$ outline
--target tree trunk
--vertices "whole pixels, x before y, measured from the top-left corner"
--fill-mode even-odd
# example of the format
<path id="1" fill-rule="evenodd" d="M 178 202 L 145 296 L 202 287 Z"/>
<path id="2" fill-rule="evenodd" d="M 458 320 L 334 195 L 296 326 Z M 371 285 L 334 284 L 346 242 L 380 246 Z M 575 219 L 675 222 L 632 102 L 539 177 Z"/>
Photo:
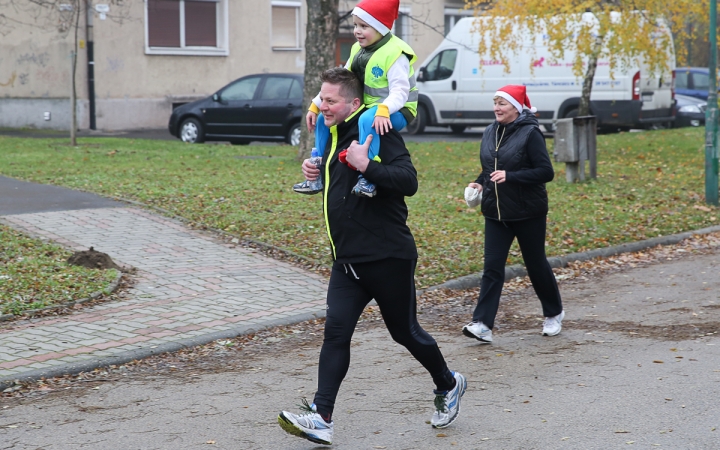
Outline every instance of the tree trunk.
<path id="1" fill-rule="evenodd" d="M 585 116 L 590 115 L 590 98 L 594 77 L 596 72 L 598 56 L 602 48 L 603 36 L 597 35 L 593 51 L 588 60 L 588 65 L 583 82 L 580 103 L 578 112 L 578 116 Z"/>
<path id="2" fill-rule="evenodd" d="M 307 8 L 308 12 L 305 45 L 305 58 L 303 104 L 308 108 L 313 98 L 318 94 L 321 84 L 318 76 L 325 70 L 335 66 L 335 45 L 338 26 L 338 8 L 339 0 L 307 0 Z M 297 159 L 301 161 L 309 157 L 311 149 L 314 143 L 314 137 L 306 128 L 303 115 L 301 122 L 301 139 Z"/>

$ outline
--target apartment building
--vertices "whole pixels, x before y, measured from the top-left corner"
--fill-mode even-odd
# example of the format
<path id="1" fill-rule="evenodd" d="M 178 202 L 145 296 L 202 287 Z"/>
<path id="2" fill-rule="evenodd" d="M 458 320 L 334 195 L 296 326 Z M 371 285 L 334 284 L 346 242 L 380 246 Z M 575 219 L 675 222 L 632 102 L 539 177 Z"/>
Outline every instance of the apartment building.
<path id="1" fill-rule="evenodd" d="M 79 15 L 76 80 L 79 129 L 117 130 L 165 127 L 173 106 L 207 96 L 231 81 L 245 75 L 261 72 L 303 73 L 305 60 L 304 43 L 307 13 L 305 0 L 90 0 L 90 13 Z M 0 15 L 0 127 L 26 127 L 66 129 L 70 126 L 71 71 L 75 34 L 72 10 L 74 2 L 57 4 L 57 11 L 37 11 L 30 2 L 19 2 L 24 7 L 9 9 Z M 394 32 L 414 47 L 421 61 L 439 44 L 456 20 L 473 12 L 464 10 L 463 0 L 411 0 L 402 2 Z M 344 62 L 354 41 L 350 14 L 357 1 L 339 0 L 340 25 L 336 43 L 336 63 Z"/>

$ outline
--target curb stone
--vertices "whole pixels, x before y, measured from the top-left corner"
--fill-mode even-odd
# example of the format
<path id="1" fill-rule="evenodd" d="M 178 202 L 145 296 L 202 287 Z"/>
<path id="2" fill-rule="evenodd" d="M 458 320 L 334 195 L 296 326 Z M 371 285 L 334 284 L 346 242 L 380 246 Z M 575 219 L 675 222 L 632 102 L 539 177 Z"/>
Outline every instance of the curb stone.
<path id="1" fill-rule="evenodd" d="M 113 281 L 109 284 L 107 288 L 92 293 L 87 297 L 85 298 L 47 307 L 38 309 L 26 310 L 21 315 L 7 314 L 0 315 L 0 322 L 8 321 L 17 318 L 28 316 L 32 317 L 34 315 L 38 313 L 61 309 L 88 302 L 97 298 L 104 294 L 108 295 L 114 292 L 118 287 L 121 279 L 124 272 L 120 270 L 112 269 L 117 271 L 117 275 Z"/>
<path id="2" fill-rule="evenodd" d="M 230 329 L 149 347 L 128 351 L 118 355 L 110 357 L 92 358 L 82 362 L 67 364 L 46 369 L 40 369 L 29 371 L 21 375 L 13 375 L 0 378 L 0 392 L 11 388 L 21 382 L 26 382 L 66 375 L 74 375 L 113 365 L 121 365 L 136 360 L 146 358 L 164 353 L 175 352 L 187 348 L 203 345 L 217 340 L 234 338 L 242 335 L 251 334 L 266 329 L 281 326 L 286 326 L 325 317 L 325 310 L 317 313 L 307 313 L 267 322 L 261 325 L 243 325 Z"/>
<path id="3" fill-rule="evenodd" d="M 720 225 L 671 235 L 657 237 L 645 240 L 582 252 L 574 253 L 563 256 L 548 257 L 551 268 L 559 268 L 566 267 L 570 262 L 591 260 L 596 258 L 613 256 L 618 254 L 635 252 L 662 245 L 672 245 L 695 235 L 701 235 L 720 232 Z M 453 279 L 433 287 L 426 288 L 425 291 L 430 291 L 438 289 L 466 289 L 481 286 L 482 272 Z M 505 280 L 528 275 L 524 265 L 517 264 L 505 268 Z"/>

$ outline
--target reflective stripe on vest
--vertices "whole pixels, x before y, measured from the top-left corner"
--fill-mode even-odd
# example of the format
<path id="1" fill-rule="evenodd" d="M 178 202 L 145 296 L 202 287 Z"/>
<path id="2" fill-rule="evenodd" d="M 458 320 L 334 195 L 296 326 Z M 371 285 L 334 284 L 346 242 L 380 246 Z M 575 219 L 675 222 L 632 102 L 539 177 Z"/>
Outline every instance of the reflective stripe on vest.
<path id="1" fill-rule="evenodd" d="M 364 77 L 364 95 L 363 102 L 369 108 L 378 104 L 390 94 L 387 76 L 387 71 L 400 56 L 406 53 L 410 58 L 409 78 L 410 90 L 407 102 L 403 105 L 414 115 L 417 115 L 418 92 L 413 65 L 417 57 L 409 45 L 394 35 L 390 40 L 372 54 L 366 66 Z M 351 49 L 348 68 L 350 69 L 355 56 L 362 48 L 356 42 Z"/>

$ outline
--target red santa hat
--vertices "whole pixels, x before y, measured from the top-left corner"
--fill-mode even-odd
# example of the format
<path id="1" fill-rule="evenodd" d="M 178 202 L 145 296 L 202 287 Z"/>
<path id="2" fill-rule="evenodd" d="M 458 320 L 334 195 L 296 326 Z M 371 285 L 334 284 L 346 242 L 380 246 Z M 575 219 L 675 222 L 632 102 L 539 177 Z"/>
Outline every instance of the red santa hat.
<path id="1" fill-rule="evenodd" d="M 518 111 L 520 114 L 525 107 L 532 113 L 536 113 L 537 109 L 531 106 L 530 101 L 527 95 L 525 86 L 517 85 L 506 85 L 498 90 L 495 94 L 496 97 L 502 97 L 512 104 Z"/>
<path id="2" fill-rule="evenodd" d="M 399 7 L 399 0 L 361 0 L 356 6 L 352 13 L 372 27 L 384 36 L 391 30 L 394 22 L 398 17 Z"/>

